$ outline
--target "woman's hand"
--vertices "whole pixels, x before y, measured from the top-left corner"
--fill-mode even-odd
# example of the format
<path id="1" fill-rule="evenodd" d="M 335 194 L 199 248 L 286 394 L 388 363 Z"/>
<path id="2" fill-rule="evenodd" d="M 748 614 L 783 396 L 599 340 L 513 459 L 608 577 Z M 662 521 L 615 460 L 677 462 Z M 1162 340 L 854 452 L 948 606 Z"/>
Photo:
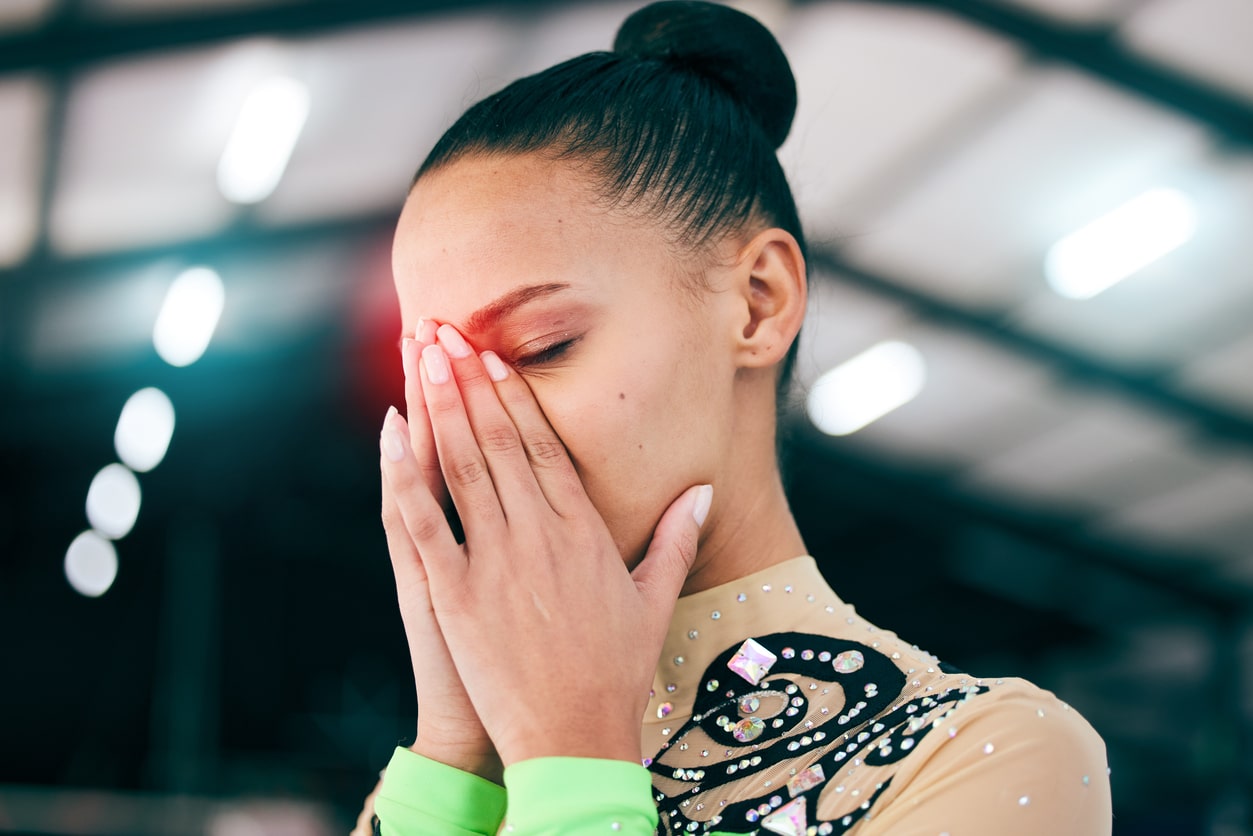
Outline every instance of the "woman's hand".
<path id="1" fill-rule="evenodd" d="M 643 561 L 629 573 L 603 521 L 588 498 L 561 441 L 552 430 L 527 385 L 490 351 L 477 357 L 456 330 L 446 324 L 438 330 L 438 343 L 422 349 L 421 386 L 440 468 L 465 530 L 465 545 L 458 544 L 422 469 L 426 455 L 409 445 L 403 420 L 389 413 L 382 436 L 384 474 L 429 579 L 430 603 L 473 705 L 505 765 L 533 757 L 559 755 L 639 760 L 640 724 L 655 666 L 678 593 L 696 554 L 699 528 L 709 509 L 712 487 L 696 485 L 681 494 L 662 516 Z M 430 659 L 411 641 L 415 671 L 443 663 L 442 656 Z"/>
<path id="2" fill-rule="evenodd" d="M 416 739 L 412 751 L 501 784 L 503 767 L 456 671 L 432 609 L 427 577 L 421 556 L 402 519 L 389 479 L 382 479 L 382 517 L 396 581 L 400 609 L 412 658 L 423 660 L 421 665 L 414 664 L 415 686 L 419 704 Z M 410 448 L 431 464 L 413 474 L 439 508 L 444 508 L 447 496 L 443 476 L 437 465 L 434 440 L 416 369 L 421 349 L 435 341 L 435 324 L 424 320 L 413 341 L 406 340 L 401 350 L 406 374 L 406 402 L 411 419 L 408 430 Z M 398 425 L 404 422 L 396 415 Z"/>

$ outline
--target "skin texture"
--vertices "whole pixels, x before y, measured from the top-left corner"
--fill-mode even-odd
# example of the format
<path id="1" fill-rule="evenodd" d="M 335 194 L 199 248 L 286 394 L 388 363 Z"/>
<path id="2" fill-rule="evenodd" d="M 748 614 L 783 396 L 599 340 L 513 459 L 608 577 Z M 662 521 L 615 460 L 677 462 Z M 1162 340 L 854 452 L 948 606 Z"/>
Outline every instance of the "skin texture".
<path id="1" fill-rule="evenodd" d="M 638 723 L 676 595 L 717 585 L 806 552 L 784 498 L 774 454 L 776 369 L 800 327 L 805 303 L 804 262 L 790 234 L 765 225 L 726 237 L 701 254 L 686 254 L 648 217 L 605 208 L 579 166 L 528 156 L 470 156 L 427 174 L 415 185 L 397 227 L 393 263 L 405 334 L 407 421 L 389 413 L 382 439 L 383 511 L 421 707 L 416 752 L 499 781 L 500 765 L 547 754 L 638 759 Z M 466 542 L 458 545 L 442 518 L 450 499 L 465 525 Z M 692 518 L 703 485 L 713 485 L 713 505 L 702 527 Z M 517 303 L 491 320 L 475 313 L 503 297 Z M 504 379 L 490 379 L 498 357 L 506 364 Z M 437 383 L 438 368 L 446 362 L 450 379 Z"/>

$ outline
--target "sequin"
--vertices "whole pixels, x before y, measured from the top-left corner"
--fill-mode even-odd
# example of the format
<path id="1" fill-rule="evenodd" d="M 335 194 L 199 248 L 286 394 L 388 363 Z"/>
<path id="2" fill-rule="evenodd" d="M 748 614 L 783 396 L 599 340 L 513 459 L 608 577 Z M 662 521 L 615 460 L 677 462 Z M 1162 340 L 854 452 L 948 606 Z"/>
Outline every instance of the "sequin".
<path id="1" fill-rule="evenodd" d="M 983 749 L 984 754 L 993 754 L 995 746 L 991 743 L 986 743 Z"/>
<path id="2" fill-rule="evenodd" d="M 745 715 L 750 715 L 756 713 L 760 706 L 760 701 L 758 697 L 750 695 L 741 699 L 738 707 L 740 712 Z"/>
<path id="3" fill-rule="evenodd" d="M 674 656 L 673 662 L 676 666 L 680 666 L 684 664 L 685 660 L 683 656 Z"/>
<path id="4" fill-rule="evenodd" d="M 827 651 L 822 651 L 818 656 L 819 661 L 824 663 L 830 661 L 832 657 L 831 653 Z"/>
<path id="5" fill-rule="evenodd" d="M 833 669 L 840 674 L 847 674 L 855 672 L 861 669 L 864 665 L 865 661 L 864 656 L 860 651 L 854 650 L 845 651 L 837 655 L 832 662 Z"/>
<path id="6" fill-rule="evenodd" d="M 782 836 L 805 836 L 807 824 L 806 798 L 796 798 L 761 820 L 761 825 L 764 829 Z"/>
<path id="7" fill-rule="evenodd" d="M 815 764 L 800 772 L 788 779 L 787 786 L 790 797 L 794 797 L 806 791 L 822 784 L 826 780 L 821 764 Z"/>
<path id="8" fill-rule="evenodd" d="M 709 681 L 706 685 L 706 690 L 710 692 L 716 691 L 719 686 L 719 681 L 715 679 Z"/>
<path id="9" fill-rule="evenodd" d="M 687 635 L 690 640 L 694 640 L 698 638 L 699 634 L 698 630 L 690 630 Z"/>
<path id="10" fill-rule="evenodd" d="M 721 614 L 719 610 L 715 610 L 711 612 L 710 616 L 712 620 L 718 620 L 721 618 Z"/>
<path id="11" fill-rule="evenodd" d="M 761 588 L 763 592 L 768 593 L 772 591 L 772 586 L 769 584 L 763 584 Z"/>
<path id="12" fill-rule="evenodd" d="M 736 602 L 745 602 L 747 599 L 747 595 L 742 592 L 736 595 Z"/>
<path id="13" fill-rule="evenodd" d="M 1019 806 L 1028 806 L 1030 802 L 1030 797 L 1024 795 L 1018 799 Z"/>
<path id="14" fill-rule="evenodd" d="M 671 713 L 673 709 L 673 705 L 669 702 L 664 702 L 657 708 L 657 716 L 659 719 L 663 719 Z"/>
<path id="15" fill-rule="evenodd" d="M 775 655 L 752 638 L 745 640 L 733 657 L 726 666 L 751 684 L 755 686 L 767 675 L 770 669 L 777 660 Z"/>
<path id="16" fill-rule="evenodd" d="M 765 728 L 764 722 L 760 719 L 756 717 L 749 717 L 741 720 L 730 728 L 732 735 L 739 742 L 744 743 L 751 742 L 760 736 Z"/>
<path id="17" fill-rule="evenodd" d="M 812 660 L 814 657 L 814 653 L 811 649 L 806 649 L 801 652 L 801 658 L 806 661 Z"/>
<path id="18" fill-rule="evenodd" d="M 786 659 L 790 659 L 794 658 L 795 654 L 795 650 L 790 647 L 786 647 L 781 650 L 781 654 L 782 658 Z"/>
<path id="19" fill-rule="evenodd" d="M 673 683 L 666 684 L 666 691 L 669 693 L 674 693 L 677 689 L 677 685 Z"/>

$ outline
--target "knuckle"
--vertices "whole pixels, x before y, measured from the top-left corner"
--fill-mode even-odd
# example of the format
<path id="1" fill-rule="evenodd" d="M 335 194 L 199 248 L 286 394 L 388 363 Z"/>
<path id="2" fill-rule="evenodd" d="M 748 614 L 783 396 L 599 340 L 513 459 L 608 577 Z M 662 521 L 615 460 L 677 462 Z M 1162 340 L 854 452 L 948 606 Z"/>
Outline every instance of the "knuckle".
<path id="1" fill-rule="evenodd" d="M 416 542 L 428 542 L 437 536 L 446 524 L 441 515 L 425 514 L 414 521 L 410 529 L 410 534 Z"/>
<path id="2" fill-rule="evenodd" d="M 480 447 L 486 452 L 505 452 L 518 448 L 520 443 L 518 435 L 512 427 L 505 425 L 498 425 L 482 429 L 479 438 Z"/>
<path id="3" fill-rule="evenodd" d="M 563 444 L 553 436 L 545 434 L 528 437 L 525 443 L 528 456 L 536 463 L 551 465 L 561 463 L 566 457 L 566 451 Z"/>
<path id="4" fill-rule="evenodd" d="M 482 481 L 487 475 L 484 465 L 476 458 L 465 458 L 450 463 L 447 474 L 449 480 L 464 486 L 470 486 L 475 485 Z"/>

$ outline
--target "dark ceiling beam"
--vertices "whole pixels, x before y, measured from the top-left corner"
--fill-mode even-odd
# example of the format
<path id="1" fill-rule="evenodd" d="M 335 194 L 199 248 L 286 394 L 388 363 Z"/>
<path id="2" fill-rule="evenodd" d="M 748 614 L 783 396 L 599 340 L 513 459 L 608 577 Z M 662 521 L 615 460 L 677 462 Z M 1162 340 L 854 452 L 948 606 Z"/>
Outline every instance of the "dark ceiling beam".
<path id="1" fill-rule="evenodd" d="M 1249 613 L 1249 598 L 1243 590 L 1219 585 L 1197 568 L 1210 563 L 1202 555 L 1166 550 L 1152 550 L 1115 539 L 1094 537 L 1085 530 L 1087 520 L 1068 515 L 1052 514 L 1032 505 L 1016 505 L 1006 500 L 956 489 L 950 476 L 913 468 L 859 450 L 856 446 L 823 435 L 802 415 L 792 414 L 784 425 L 789 443 L 822 460 L 822 467 L 837 469 L 843 475 L 853 474 L 860 491 L 886 493 L 898 507 L 911 509 L 909 513 L 983 525 L 1043 547 L 1072 566 L 1075 579 L 1092 569 L 1105 569 L 1203 614 L 1217 618 Z"/>
<path id="2" fill-rule="evenodd" d="M 1119 37 L 1117 27 L 1083 28 L 1057 21 L 999 0 L 876 0 L 879 4 L 929 8 L 945 12 L 1024 44 L 1035 58 L 1048 60 L 1080 69 L 1204 124 L 1235 145 L 1253 145 L 1253 103 L 1234 94 L 1183 74 L 1132 51 Z"/>
<path id="3" fill-rule="evenodd" d="M 76 71 L 107 61 L 156 52 L 196 47 L 256 35 L 287 37 L 311 36 L 347 27 L 418 18 L 427 14 L 484 8 L 517 15 L 574 3 L 466 0 L 323 0 L 303 3 L 284 3 L 245 11 L 219 10 L 154 19 L 80 16 L 68 21 L 56 21 L 34 32 L 0 36 L 0 73 L 35 71 Z M 1204 84 L 1127 50 L 1112 29 L 1089 30 L 1072 27 L 993 0 L 875 0 L 881 4 L 938 9 L 1021 42 L 1038 57 L 1077 67 L 1207 125 L 1237 145 L 1253 144 L 1253 105 L 1233 94 Z"/>
<path id="4" fill-rule="evenodd" d="M 1061 343 L 1027 333 L 1012 326 L 1002 314 L 969 310 L 942 298 L 914 289 L 899 280 L 857 267 L 832 250 L 814 250 L 810 255 L 815 274 L 825 274 L 905 307 L 924 320 L 972 334 L 1000 348 L 1056 370 L 1067 380 L 1118 393 L 1136 402 L 1185 421 L 1210 437 L 1241 445 L 1253 445 L 1253 419 L 1174 388 L 1163 374 L 1139 373 L 1119 367 Z M 19 318 L 30 324 L 34 297 L 65 291 L 99 276 L 132 270 L 137 272 L 157 261 L 173 259 L 185 263 L 211 263 L 273 253 L 336 241 L 347 242 L 367 236 L 389 236 L 399 212 L 398 208 L 349 219 L 326 220 L 283 228 L 266 228 L 245 216 L 237 226 L 212 237 L 137 250 L 78 257 L 35 257 L 22 266 L 0 271 L 0 308 L 23 315 Z M 23 339 L 20 329 L 8 335 L 8 369 L 17 368 L 18 349 L 11 341 Z"/>
<path id="5" fill-rule="evenodd" d="M 1008 315 L 971 310 L 908 286 L 904 283 L 858 267 L 833 252 L 811 251 L 811 265 L 819 271 L 880 297 L 900 304 L 925 320 L 970 333 L 1021 356 L 1059 371 L 1065 378 L 1078 383 L 1113 390 L 1137 402 L 1186 421 L 1205 433 L 1220 439 L 1242 445 L 1253 445 L 1253 418 L 1180 391 L 1169 383 L 1169 372 L 1139 372 L 1119 367 L 1050 339 L 1030 334 L 1011 326 Z"/>
<path id="6" fill-rule="evenodd" d="M 210 4 L 200 11 L 148 17 L 107 16 L 98 12 L 68 20 L 58 19 L 35 31 L 0 36 L 0 73 L 35 71 L 77 71 L 108 61 L 167 51 L 200 47 L 251 36 L 304 37 L 355 26 L 418 18 L 438 12 L 459 11 L 469 7 L 508 8 L 509 3 L 463 2 L 456 0 L 311 0 L 304 2 L 282 2 L 253 9 L 216 9 Z"/>

